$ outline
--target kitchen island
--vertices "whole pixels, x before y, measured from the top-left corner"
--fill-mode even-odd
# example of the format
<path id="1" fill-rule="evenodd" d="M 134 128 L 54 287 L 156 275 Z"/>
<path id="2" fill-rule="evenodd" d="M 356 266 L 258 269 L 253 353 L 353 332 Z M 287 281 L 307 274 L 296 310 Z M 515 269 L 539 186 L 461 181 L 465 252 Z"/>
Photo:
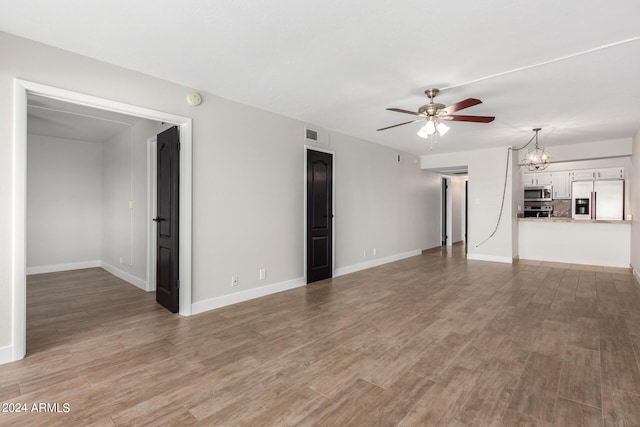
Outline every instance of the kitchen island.
<path id="1" fill-rule="evenodd" d="M 615 220 L 581 220 L 564 217 L 553 217 L 549 218 L 518 218 L 519 226 L 518 246 L 520 259 L 591 265 L 624 268 L 629 268 L 630 262 L 630 251 L 631 221 Z"/>

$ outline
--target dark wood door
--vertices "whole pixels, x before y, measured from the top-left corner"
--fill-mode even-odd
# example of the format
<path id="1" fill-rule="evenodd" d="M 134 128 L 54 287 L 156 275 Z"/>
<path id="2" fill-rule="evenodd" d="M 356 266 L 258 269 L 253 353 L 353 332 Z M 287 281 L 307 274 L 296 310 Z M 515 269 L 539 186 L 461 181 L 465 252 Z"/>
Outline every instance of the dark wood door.
<path id="1" fill-rule="evenodd" d="M 465 181 L 465 230 L 464 234 L 465 246 L 468 242 L 468 233 L 467 235 L 468 229 L 468 181 Z"/>
<path id="2" fill-rule="evenodd" d="M 442 246 L 446 246 L 448 237 L 447 234 L 447 195 L 448 187 L 446 178 L 442 178 L 442 240 Z"/>
<path id="3" fill-rule="evenodd" d="M 177 313 L 179 309 L 179 180 L 180 176 L 179 145 L 179 135 L 177 125 L 157 135 L 157 217 L 153 219 L 157 224 L 156 301 L 173 313 Z"/>
<path id="4" fill-rule="evenodd" d="M 307 283 L 332 277 L 332 245 L 333 211 L 332 201 L 333 183 L 333 158 L 332 154 L 307 149 L 307 276 Z"/>

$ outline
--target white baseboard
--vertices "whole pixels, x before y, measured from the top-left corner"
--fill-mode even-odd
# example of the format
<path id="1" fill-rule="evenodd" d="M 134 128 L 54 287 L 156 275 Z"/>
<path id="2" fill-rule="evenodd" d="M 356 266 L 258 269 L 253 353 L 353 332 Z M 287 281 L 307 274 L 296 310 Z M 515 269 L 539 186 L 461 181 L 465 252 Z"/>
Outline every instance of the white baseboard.
<path id="1" fill-rule="evenodd" d="M 90 268 L 101 267 L 101 260 L 92 260 L 94 261 L 89 261 L 70 263 L 54 265 L 36 266 L 31 267 L 27 267 L 26 272 L 27 275 L 39 274 L 57 272 Z"/>
<path id="2" fill-rule="evenodd" d="M 192 313 L 193 315 L 230 305 L 257 298 L 288 290 L 300 287 L 305 286 L 305 281 L 303 277 L 291 280 L 277 283 L 230 294 L 193 303 L 192 306 Z"/>
<path id="3" fill-rule="evenodd" d="M 511 257 L 496 256 L 490 255 L 475 254 L 467 253 L 467 260 L 474 260 L 494 262 L 504 263 L 511 264 L 513 263 L 513 258 Z"/>
<path id="4" fill-rule="evenodd" d="M 392 262 L 401 260 L 407 258 L 423 254 L 421 250 L 415 250 L 383 258 L 373 260 L 358 264 L 337 268 L 334 272 L 333 277 L 336 277 L 367 269 L 375 267 Z"/>
<path id="5" fill-rule="evenodd" d="M 13 345 L 8 345 L 10 346 L 0 347 L 0 364 L 4 364 L 9 363 L 15 361 L 13 351 Z"/>
<path id="6" fill-rule="evenodd" d="M 147 283 L 146 281 L 134 276 L 119 269 L 111 265 L 104 262 L 100 262 L 100 267 L 117 277 L 147 292 Z"/>

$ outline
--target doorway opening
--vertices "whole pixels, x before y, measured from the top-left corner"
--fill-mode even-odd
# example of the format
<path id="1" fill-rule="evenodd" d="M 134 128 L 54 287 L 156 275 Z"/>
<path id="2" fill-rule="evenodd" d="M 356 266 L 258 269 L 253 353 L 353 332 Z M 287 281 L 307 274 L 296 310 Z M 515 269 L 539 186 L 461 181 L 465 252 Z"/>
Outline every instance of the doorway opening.
<path id="1" fill-rule="evenodd" d="M 466 254 L 468 237 L 468 183 L 466 167 L 458 170 L 441 170 L 441 246 L 442 250 L 448 253 L 452 250 Z"/>
<path id="2" fill-rule="evenodd" d="M 191 175 L 192 165 L 191 153 L 192 147 L 192 122 L 191 118 L 169 114 L 154 110 L 82 94 L 36 83 L 14 79 L 14 140 L 13 144 L 14 160 L 14 196 L 12 205 L 13 219 L 12 254 L 13 261 L 12 270 L 12 360 L 19 360 L 26 355 L 26 217 L 27 135 L 27 96 L 35 95 L 68 103 L 155 121 L 175 124 L 179 132 L 181 143 L 179 161 L 181 172 L 179 206 L 180 217 L 179 222 L 180 233 L 179 278 L 181 286 L 179 309 L 181 315 L 191 315 L 191 197 L 192 179 Z"/>

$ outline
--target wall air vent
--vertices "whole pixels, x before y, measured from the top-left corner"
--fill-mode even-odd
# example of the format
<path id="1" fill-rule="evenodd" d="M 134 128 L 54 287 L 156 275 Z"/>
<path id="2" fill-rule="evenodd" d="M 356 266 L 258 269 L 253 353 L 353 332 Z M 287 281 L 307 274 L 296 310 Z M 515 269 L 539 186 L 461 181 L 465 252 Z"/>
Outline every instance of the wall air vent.
<path id="1" fill-rule="evenodd" d="M 317 142 L 318 142 L 318 131 L 313 130 L 308 128 L 305 128 L 305 139 L 310 141 Z"/>
<path id="2" fill-rule="evenodd" d="M 329 133 L 325 130 L 319 129 L 308 126 L 310 125 L 305 125 L 304 130 L 304 138 L 305 142 L 316 144 L 329 145 Z"/>

